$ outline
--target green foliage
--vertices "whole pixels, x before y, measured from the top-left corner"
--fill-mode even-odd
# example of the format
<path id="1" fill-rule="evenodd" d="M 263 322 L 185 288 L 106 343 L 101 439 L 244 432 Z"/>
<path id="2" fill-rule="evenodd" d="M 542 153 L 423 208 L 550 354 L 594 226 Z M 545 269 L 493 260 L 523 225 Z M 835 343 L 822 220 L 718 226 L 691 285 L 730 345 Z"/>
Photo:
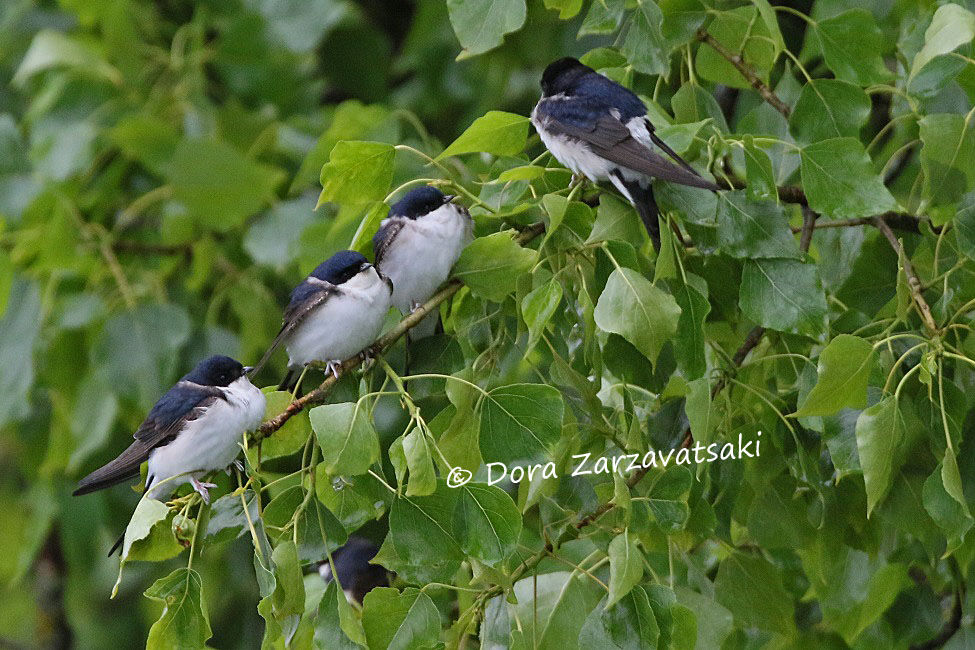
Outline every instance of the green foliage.
<path id="1" fill-rule="evenodd" d="M 57 647 L 70 635 L 79 647 L 278 648 L 649 648 L 920 647 L 939 637 L 951 648 L 971 641 L 975 568 L 975 339 L 970 322 L 975 310 L 975 15 L 965 3 L 813 1 L 805 13 L 784 3 L 623 0 L 420 0 L 414 3 L 263 1 L 188 2 L 11 0 L 0 4 L 0 499 L 4 514 L 0 644 Z M 285 367 L 278 353 L 256 379 L 267 395 L 266 424 L 243 441 L 244 472 L 216 473 L 211 506 L 184 488 L 165 504 L 121 488 L 71 499 L 73 480 L 121 451 L 158 396 L 202 356 L 224 352 L 252 364 L 277 332 L 290 289 L 324 258 L 343 247 L 371 252 L 371 239 L 392 202 L 419 184 L 435 184 L 471 210 L 476 236 L 429 310 L 440 313 L 444 332 L 405 345 L 394 309 L 373 364 L 348 363 L 338 381 L 309 368 L 302 402 L 275 388 Z M 579 183 L 544 150 L 528 121 L 545 64 L 571 54 L 639 94 L 661 139 L 727 189 L 717 193 L 656 182 L 662 244 L 656 252 L 633 208 L 611 188 Z M 354 533 L 374 540 L 393 581 L 355 605 L 316 571 Z M 120 560 L 103 556 L 128 521 Z"/>

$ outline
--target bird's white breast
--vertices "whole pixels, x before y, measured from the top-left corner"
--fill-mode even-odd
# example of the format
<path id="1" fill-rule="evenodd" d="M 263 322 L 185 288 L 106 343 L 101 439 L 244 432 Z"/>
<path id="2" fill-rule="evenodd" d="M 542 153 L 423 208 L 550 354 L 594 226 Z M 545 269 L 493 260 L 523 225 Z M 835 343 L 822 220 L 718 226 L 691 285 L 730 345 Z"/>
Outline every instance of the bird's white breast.
<path id="1" fill-rule="evenodd" d="M 416 219 L 394 218 L 403 220 L 402 228 L 383 256 L 380 269 L 393 283 L 392 304 L 403 312 L 408 312 L 413 304 L 426 302 L 446 279 L 464 248 L 472 240 L 472 222 L 466 211 L 456 205 L 448 203 Z"/>
<path id="2" fill-rule="evenodd" d="M 559 101 L 559 95 L 540 100 L 533 111 L 531 119 L 540 137 L 547 148 L 558 161 L 575 174 L 584 176 L 593 182 L 597 182 L 609 180 L 611 172 L 615 169 L 616 165 L 592 152 L 589 146 L 581 140 L 564 135 L 554 133 L 546 127 L 546 121 L 539 109 L 543 102 Z"/>
<path id="3" fill-rule="evenodd" d="M 152 477 L 154 486 L 169 477 L 180 476 L 150 490 L 149 498 L 165 499 L 180 484 L 189 482 L 192 476 L 198 477 L 208 472 L 228 467 L 238 455 L 243 434 L 259 427 L 265 411 L 265 395 L 244 376 L 223 389 L 226 399 L 217 399 L 200 417 L 186 423 L 173 441 L 150 452 L 148 463 L 148 475 Z"/>
<path id="4" fill-rule="evenodd" d="M 285 343 L 289 356 L 289 368 L 300 368 L 313 361 L 343 360 L 360 352 L 378 337 L 390 306 L 390 289 L 373 267 L 369 267 L 338 287 L 340 293 L 330 297 L 307 316 Z"/>

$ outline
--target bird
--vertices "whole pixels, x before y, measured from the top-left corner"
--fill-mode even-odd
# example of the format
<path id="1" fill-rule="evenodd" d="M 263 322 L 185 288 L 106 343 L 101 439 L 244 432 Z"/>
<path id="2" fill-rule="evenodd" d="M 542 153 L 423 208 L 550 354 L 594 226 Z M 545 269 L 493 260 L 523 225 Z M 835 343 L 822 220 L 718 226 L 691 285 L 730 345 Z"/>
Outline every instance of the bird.
<path id="1" fill-rule="evenodd" d="M 716 191 L 722 188 L 704 178 L 657 135 L 647 116 L 646 107 L 635 93 L 569 56 L 550 63 L 544 71 L 541 81 L 542 95 L 531 114 L 531 120 L 549 152 L 576 176 L 583 176 L 594 182 L 609 181 L 637 210 L 657 250 L 660 245 L 658 211 L 650 182 L 654 178 L 683 185 Z M 675 162 L 668 160 L 656 150 L 662 151 Z"/>
<path id="2" fill-rule="evenodd" d="M 393 282 L 392 304 L 404 314 L 410 313 L 428 300 L 448 277 L 463 250 L 473 239 L 473 222 L 467 208 L 455 202 L 456 196 L 444 194 L 433 186 L 423 186 L 411 190 L 392 206 L 373 239 L 374 258 L 378 270 Z M 436 314 L 431 314 L 409 331 L 410 339 L 416 340 L 433 334 L 438 322 Z"/>
<path id="3" fill-rule="evenodd" d="M 377 554 L 378 548 L 366 539 L 356 536 L 350 536 L 346 544 L 332 553 L 332 559 L 339 582 L 348 600 L 361 604 L 367 592 L 376 587 L 388 586 L 389 578 L 387 570 L 381 566 L 369 562 Z M 326 561 L 319 565 L 319 575 L 327 583 L 333 580 L 332 566 Z"/>
<path id="4" fill-rule="evenodd" d="M 364 351 L 379 335 L 391 304 L 392 283 L 358 252 L 344 250 L 336 253 L 316 267 L 292 292 L 284 314 L 282 327 L 270 346 L 255 368 L 254 374 L 263 366 L 277 347 L 283 343 L 289 356 L 288 373 L 277 389 L 282 390 L 296 390 L 300 380 L 300 374 L 311 362 L 324 362 L 327 370 L 337 378 L 343 360 Z"/>
<path id="5" fill-rule="evenodd" d="M 265 395 L 248 379 L 248 369 L 231 357 L 214 355 L 203 360 L 190 372 L 185 375 L 157 401 L 134 435 L 135 441 L 115 459 L 81 479 L 73 495 L 78 496 L 112 486 L 139 475 L 141 463 L 149 461 L 144 495 L 149 498 L 164 500 L 181 484 L 189 482 L 207 504 L 210 500 L 208 489 L 217 485 L 199 481 L 207 472 L 228 468 L 239 454 L 243 434 L 258 427 L 265 413 Z M 112 549 L 109 555 L 121 544 L 121 538 Z"/>

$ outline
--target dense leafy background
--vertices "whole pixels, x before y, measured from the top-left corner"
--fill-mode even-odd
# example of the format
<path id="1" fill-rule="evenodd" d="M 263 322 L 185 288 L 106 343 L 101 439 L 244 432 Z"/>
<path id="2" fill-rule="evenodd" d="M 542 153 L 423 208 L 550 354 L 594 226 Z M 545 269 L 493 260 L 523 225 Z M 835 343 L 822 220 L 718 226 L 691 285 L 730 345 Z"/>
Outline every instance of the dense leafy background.
<path id="1" fill-rule="evenodd" d="M 789 5 L 689 0 L 361 0 L 162 0 L 7 0 L 0 5 L 0 543 L 0 638 L 5 646 L 168 647 L 355 647 L 612 648 L 972 647 L 975 472 L 975 339 L 969 321 L 975 307 L 975 16 L 969 3 L 826 0 Z M 364 250 L 396 189 L 416 179 L 437 179 L 471 204 L 479 237 L 462 258 L 442 309 L 447 334 L 414 346 L 408 377 L 400 342 L 363 375 L 352 369 L 319 393 L 328 403 L 265 426 L 261 450 L 249 450 L 247 489 L 220 475 L 222 498 L 206 511 L 191 497 L 169 508 L 120 489 L 71 499 L 72 481 L 118 452 L 162 390 L 203 355 L 218 351 L 254 361 L 274 335 L 289 288 L 326 255 L 350 245 Z M 671 225 L 655 255 L 631 207 L 590 185 L 569 191 L 569 174 L 543 152 L 527 121 L 544 64 L 571 53 L 641 93 L 662 136 L 678 151 L 734 190 L 720 194 L 662 185 L 656 193 Z M 573 454 L 609 455 L 755 438 L 763 432 L 761 457 L 627 474 L 569 477 Z M 399 575 L 393 589 L 375 590 L 358 612 L 319 581 L 312 567 L 354 530 L 383 543 L 382 562 Z M 484 463 L 552 460 L 561 475 L 504 489 L 485 486 Z M 135 508 L 115 600 L 118 560 L 103 555 Z M 448 465 L 475 471 L 475 481 L 458 490 L 444 487 Z M 278 357 L 259 382 L 273 386 L 284 368 Z M 268 416 L 281 412 L 289 398 L 272 392 Z"/>

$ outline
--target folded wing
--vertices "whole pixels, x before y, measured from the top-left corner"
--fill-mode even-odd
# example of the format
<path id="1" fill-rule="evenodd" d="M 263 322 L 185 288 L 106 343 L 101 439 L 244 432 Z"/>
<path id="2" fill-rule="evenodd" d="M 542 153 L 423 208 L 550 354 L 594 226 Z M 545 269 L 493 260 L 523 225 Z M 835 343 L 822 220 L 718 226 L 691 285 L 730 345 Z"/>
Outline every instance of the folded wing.
<path id="1" fill-rule="evenodd" d="M 138 475 L 141 464 L 147 460 L 151 451 L 172 441 L 185 424 L 201 416 L 213 402 L 224 397 L 220 388 L 196 385 L 189 382 L 180 382 L 164 395 L 156 404 L 134 435 L 135 441 L 115 459 L 80 480 L 74 495 L 81 495 L 109 487 Z"/>
<path id="2" fill-rule="evenodd" d="M 569 136 L 586 142 L 594 153 L 618 165 L 655 178 L 688 186 L 712 190 L 720 190 L 719 186 L 701 177 L 690 165 L 664 144 L 662 149 L 682 163 L 681 167 L 670 162 L 635 139 L 628 128 L 618 119 L 610 115 L 604 115 L 591 123 L 591 127 L 582 126 L 577 122 L 569 122 L 552 117 L 546 123 L 546 128 L 555 133 Z M 663 142 L 650 130 L 651 137 L 658 145 Z"/>

